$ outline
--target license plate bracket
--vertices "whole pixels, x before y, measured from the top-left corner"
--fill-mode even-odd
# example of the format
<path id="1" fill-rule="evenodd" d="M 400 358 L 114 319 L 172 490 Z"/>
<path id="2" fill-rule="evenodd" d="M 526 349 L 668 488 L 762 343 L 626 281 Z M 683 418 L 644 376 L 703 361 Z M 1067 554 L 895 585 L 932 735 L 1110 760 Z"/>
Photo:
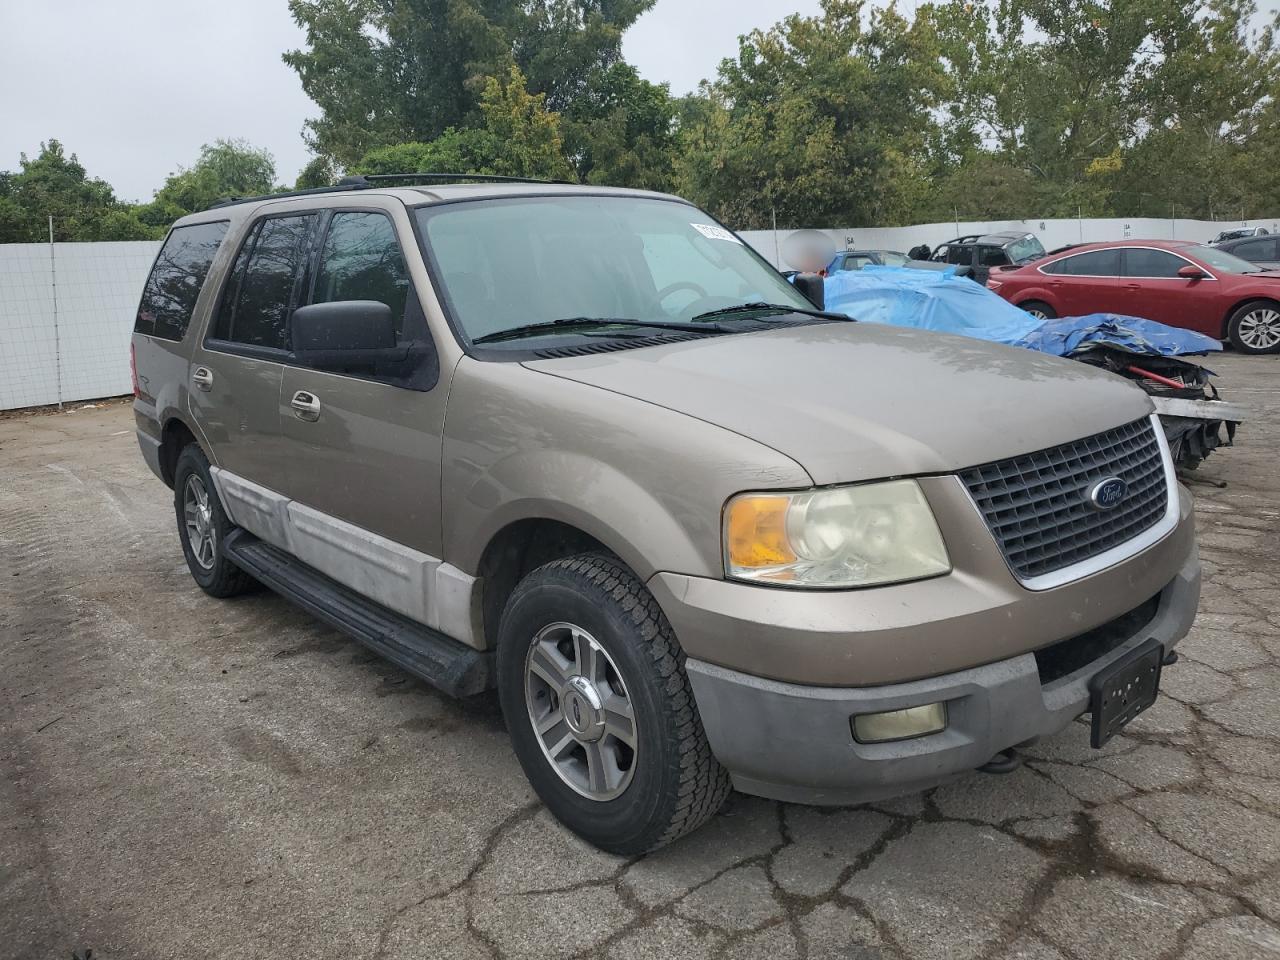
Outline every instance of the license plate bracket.
<path id="1" fill-rule="evenodd" d="M 1090 680 L 1091 746 L 1096 749 L 1102 746 L 1125 726 L 1154 703 L 1158 693 L 1165 651 L 1159 641 L 1152 638 L 1126 656 L 1098 673 Z"/>

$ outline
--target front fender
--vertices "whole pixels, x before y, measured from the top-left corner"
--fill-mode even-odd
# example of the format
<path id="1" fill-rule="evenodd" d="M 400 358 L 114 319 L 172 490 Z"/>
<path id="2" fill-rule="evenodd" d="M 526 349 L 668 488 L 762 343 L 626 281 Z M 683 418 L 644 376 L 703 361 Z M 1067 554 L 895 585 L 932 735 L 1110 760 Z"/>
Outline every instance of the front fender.
<path id="1" fill-rule="evenodd" d="M 566 523 L 595 538 L 618 555 L 643 580 L 658 571 L 722 577 L 721 512 L 727 499 L 744 490 L 808 487 L 813 481 L 798 464 L 766 445 L 696 418 L 607 390 L 508 363 L 487 363 L 464 358 L 454 373 L 446 418 L 441 483 L 444 559 L 474 576 L 487 545 L 500 530 L 518 520 L 545 519 Z"/>
<path id="2" fill-rule="evenodd" d="M 464 495 L 465 506 L 479 518 L 467 537 L 461 541 L 456 565 L 474 574 L 486 545 L 506 526 L 525 519 L 551 519 L 577 528 L 607 546 L 643 580 L 657 571 L 658 556 L 664 569 L 709 569 L 706 554 L 692 539 L 690 529 L 697 530 L 701 540 L 718 539 L 718 514 L 713 529 L 693 514 L 695 509 L 689 501 L 671 497 L 665 502 L 618 469 L 582 454 L 559 450 L 534 450 L 507 457 L 474 481 Z"/>

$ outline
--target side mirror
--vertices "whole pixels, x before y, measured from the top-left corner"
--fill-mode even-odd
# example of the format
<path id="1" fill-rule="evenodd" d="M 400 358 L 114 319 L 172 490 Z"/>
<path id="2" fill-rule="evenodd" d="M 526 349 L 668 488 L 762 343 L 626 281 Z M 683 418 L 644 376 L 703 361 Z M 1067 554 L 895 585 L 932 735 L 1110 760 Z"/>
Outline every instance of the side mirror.
<path id="1" fill-rule="evenodd" d="M 1186 264 L 1178 269 L 1177 274 L 1179 277 L 1190 280 L 1196 280 L 1204 278 L 1207 276 L 1202 269 L 1192 264 Z"/>
<path id="2" fill-rule="evenodd" d="M 819 310 L 825 309 L 825 285 L 824 278 L 815 273 L 797 273 L 792 280 L 794 286 L 803 295 Z"/>
<path id="3" fill-rule="evenodd" d="M 405 359 L 407 348 L 396 344 L 394 320 L 390 306 L 377 301 L 353 300 L 308 305 L 297 309 L 291 317 L 291 342 L 294 353 L 300 362 L 317 369 L 342 370 Z"/>

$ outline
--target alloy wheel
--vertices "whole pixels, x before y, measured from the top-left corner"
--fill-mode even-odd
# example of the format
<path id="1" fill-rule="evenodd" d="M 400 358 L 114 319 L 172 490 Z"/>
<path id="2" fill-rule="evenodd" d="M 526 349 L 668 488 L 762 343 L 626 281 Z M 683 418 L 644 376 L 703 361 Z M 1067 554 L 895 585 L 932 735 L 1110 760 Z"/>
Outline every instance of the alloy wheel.
<path id="1" fill-rule="evenodd" d="M 211 569 L 214 563 L 216 546 L 214 525 L 208 492 L 201 478 L 193 473 L 187 480 L 184 487 L 183 502 L 184 524 L 189 545 L 198 565 L 205 570 Z"/>
<path id="2" fill-rule="evenodd" d="M 1268 307 L 1260 307 L 1251 311 L 1240 319 L 1237 330 L 1240 340 L 1251 348 L 1257 350 L 1269 350 L 1280 344 L 1280 310 Z"/>
<path id="3" fill-rule="evenodd" d="M 595 638 L 579 626 L 561 622 L 544 627 L 532 640 L 525 659 L 525 694 L 529 719 L 545 757 L 562 780 L 578 794 L 597 801 L 607 801 L 620 795 L 630 783 L 635 769 L 637 742 L 634 707 L 617 665 Z"/>

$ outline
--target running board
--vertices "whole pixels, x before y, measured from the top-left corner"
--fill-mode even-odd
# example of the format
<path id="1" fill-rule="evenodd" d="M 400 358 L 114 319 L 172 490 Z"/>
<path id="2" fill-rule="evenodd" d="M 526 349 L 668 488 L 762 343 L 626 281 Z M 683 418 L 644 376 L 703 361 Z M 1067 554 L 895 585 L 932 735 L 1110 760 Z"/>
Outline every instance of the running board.
<path id="1" fill-rule="evenodd" d="M 222 547 L 228 559 L 259 582 L 397 665 L 451 696 L 460 697 L 475 695 L 493 686 L 494 654 L 479 651 L 390 610 L 309 567 L 291 555 L 238 528 L 225 537 Z"/>

